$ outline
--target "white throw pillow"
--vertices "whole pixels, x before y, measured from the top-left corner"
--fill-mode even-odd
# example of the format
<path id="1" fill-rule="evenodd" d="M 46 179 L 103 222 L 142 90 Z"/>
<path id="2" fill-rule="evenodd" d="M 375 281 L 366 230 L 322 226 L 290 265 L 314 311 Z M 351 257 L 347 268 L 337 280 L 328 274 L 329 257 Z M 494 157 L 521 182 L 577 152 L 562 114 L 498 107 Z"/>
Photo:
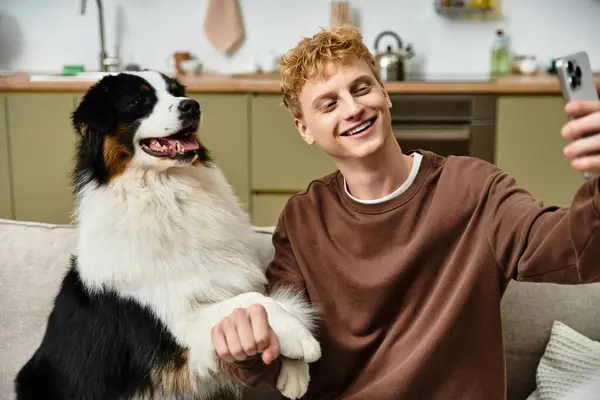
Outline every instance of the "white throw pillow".
<path id="1" fill-rule="evenodd" d="M 536 389 L 526 400 L 591 400 L 600 398 L 600 342 L 592 340 L 576 331 L 559 321 L 554 321 L 549 341 L 537 369 L 536 376 Z"/>

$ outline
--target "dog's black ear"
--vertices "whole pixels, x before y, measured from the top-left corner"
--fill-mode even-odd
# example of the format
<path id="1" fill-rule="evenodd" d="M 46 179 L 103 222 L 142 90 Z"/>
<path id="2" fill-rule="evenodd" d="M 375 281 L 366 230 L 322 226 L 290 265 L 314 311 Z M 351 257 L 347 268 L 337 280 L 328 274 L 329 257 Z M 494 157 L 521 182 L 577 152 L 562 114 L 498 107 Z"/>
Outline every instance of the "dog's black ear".
<path id="1" fill-rule="evenodd" d="M 112 129 L 115 123 L 115 111 L 111 101 L 111 96 L 116 84 L 116 76 L 109 75 L 103 78 L 92 86 L 88 91 L 72 114 L 72 124 L 75 130 L 84 138 L 90 140 L 94 140 L 93 136 L 101 136 Z"/>

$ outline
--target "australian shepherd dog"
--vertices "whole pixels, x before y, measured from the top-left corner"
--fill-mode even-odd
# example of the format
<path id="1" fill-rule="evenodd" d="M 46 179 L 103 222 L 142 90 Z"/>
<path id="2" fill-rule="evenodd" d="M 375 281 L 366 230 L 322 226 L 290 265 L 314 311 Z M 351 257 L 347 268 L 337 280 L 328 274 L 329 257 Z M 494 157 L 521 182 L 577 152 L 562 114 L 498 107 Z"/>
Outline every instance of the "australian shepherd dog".
<path id="1" fill-rule="evenodd" d="M 228 391 L 239 394 L 243 389 L 222 367 L 211 340 L 211 328 L 236 309 L 258 304 L 265 308 L 271 326 L 278 338 L 282 362 L 277 388 L 287 398 L 299 398 L 305 393 L 309 379 L 308 364 L 320 358 L 321 349 L 314 336 L 315 314 L 309 303 L 299 295 L 284 291 L 266 294 L 265 266 L 260 263 L 255 232 L 226 179 L 199 140 L 198 131 L 201 124 L 201 107 L 196 100 L 186 97 L 184 87 L 176 80 L 154 71 L 108 74 L 90 88 L 72 115 L 73 125 L 78 136 L 78 148 L 73 175 L 76 219 L 79 231 L 78 245 L 58 292 L 40 345 L 15 378 L 15 388 L 18 400 L 61 399 L 102 400 L 141 398 L 207 399 L 216 393 Z"/>

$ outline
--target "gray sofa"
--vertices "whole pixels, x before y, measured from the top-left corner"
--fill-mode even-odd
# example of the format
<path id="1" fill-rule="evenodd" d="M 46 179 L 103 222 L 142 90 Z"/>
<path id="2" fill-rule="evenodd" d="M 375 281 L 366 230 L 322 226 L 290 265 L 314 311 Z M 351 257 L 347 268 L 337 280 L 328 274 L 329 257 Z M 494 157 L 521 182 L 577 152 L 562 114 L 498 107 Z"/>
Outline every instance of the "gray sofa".
<path id="1" fill-rule="evenodd" d="M 0 315 L 2 323 L 0 327 L 0 400 L 13 399 L 12 382 L 16 373 L 33 351 L 41 339 L 49 311 L 63 272 L 68 264 L 69 254 L 75 249 L 77 229 L 72 226 L 61 226 L 4 220 L 0 220 Z M 581 286 L 566 286 L 512 282 L 502 302 L 509 400 L 525 400 L 535 388 L 536 369 L 549 337 L 553 320 L 559 320 L 595 340 L 600 340 L 600 283 Z M 271 253 L 270 234 L 268 229 L 264 232 L 257 231 L 257 243 L 264 247 L 264 254 L 267 259 Z M 252 390 L 246 393 L 246 398 L 266 400 L 273 397 L 264 391 Z"/>

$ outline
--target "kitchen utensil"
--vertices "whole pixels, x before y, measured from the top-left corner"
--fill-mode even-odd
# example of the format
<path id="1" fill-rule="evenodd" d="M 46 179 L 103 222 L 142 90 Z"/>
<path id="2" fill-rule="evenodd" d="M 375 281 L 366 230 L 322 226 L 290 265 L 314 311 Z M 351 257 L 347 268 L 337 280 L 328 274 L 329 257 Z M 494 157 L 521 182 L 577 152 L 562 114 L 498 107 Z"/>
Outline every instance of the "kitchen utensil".
<path id="1" fill-rule="evenodd" d="M 401 81 L 405 79 L 405 61 L 413 57 L 414 56 L 414 52 L 410 44 L 403 48 L 403 43 L 399 36 L 394 31 L 384 31 L 377 36 L 374 47 L 376 52 L 375 57 L 376 65 L 382 81 Z M 398 49 L 396 51 L 392 51 L 392 46 L 388 45 L 385 52 L 379 52 L 378 48 L 381 39 L 388 36 L 391 36 L 396 40 Z"/>
<path id="2" fill-rule="evenodd" d="M 172 54 L 167 61 L 167 63 L 170 68 L 174 68 L 177 76 L 194 75 L 201 73 L 203 65 L 201 61 L 195 57 L 189 52 L 185 51 L 177 51 Z"/>
<path id="3" fill-rule="evenodd" d="M 350 19 L 350 5 L 348 0 L 332 0 L 330 3 L 330 27 L 334 28 L 337 26 L 346 25 L 351 23 Z"/>

